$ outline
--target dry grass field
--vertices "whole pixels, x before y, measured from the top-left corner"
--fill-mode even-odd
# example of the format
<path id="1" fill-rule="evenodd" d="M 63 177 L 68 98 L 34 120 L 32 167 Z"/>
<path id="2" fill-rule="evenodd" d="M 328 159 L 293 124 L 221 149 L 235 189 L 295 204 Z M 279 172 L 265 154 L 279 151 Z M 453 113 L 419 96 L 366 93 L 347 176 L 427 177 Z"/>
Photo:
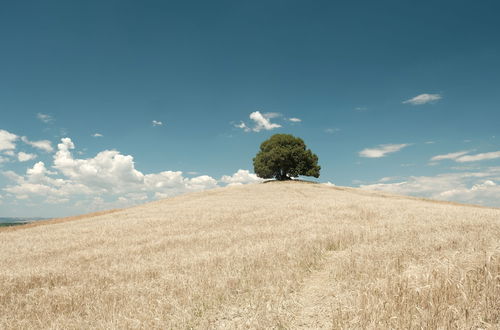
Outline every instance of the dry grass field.
<path id="1" fill-rule="evenodd" d="M 109 213 L 93 215 L 79 219 L 0 232 L 0 329 L 148 328 L 203 329 L 291 328 L 376 329 L 496 328 L 500 327 L 500 210 L 417 199 L 355 189 L 294 182 L 284 182 L 231 187 L 190 194 Z"/>

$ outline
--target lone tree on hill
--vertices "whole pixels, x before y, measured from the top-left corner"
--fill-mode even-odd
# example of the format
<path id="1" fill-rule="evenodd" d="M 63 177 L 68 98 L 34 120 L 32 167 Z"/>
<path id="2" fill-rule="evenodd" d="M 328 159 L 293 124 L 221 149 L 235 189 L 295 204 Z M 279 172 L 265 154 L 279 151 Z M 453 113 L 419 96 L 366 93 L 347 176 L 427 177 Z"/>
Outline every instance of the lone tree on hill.
<path id="1" fill-rule="evenodd" d="M 306 146 L 303 140 L 290 134 L 275 134 L 261 144 L 260 149 L 255 158 L 253 158 L 254 172 L 260 177 L 265 179 L 274 178 L 278 180 L 289 180 L 300 175 L 308 176 L 319 177 L 321 168 L 318 164 L 318 157 L 312 153 L 310 149 L 306 149 Z"/>

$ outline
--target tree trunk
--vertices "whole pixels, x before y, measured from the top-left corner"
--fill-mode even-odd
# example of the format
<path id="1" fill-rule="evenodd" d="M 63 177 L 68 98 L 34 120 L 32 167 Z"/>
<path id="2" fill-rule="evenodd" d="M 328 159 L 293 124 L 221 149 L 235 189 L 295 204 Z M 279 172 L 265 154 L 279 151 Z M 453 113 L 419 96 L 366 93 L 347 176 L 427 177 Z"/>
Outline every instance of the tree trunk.
<path id="1" fill-rule="evenodd" d="M 280 171 L 276 177 L 276 179 L 280 181 L 291 180 L 290 176 L 289 178 L 285 171 L 281 170 Z"/>

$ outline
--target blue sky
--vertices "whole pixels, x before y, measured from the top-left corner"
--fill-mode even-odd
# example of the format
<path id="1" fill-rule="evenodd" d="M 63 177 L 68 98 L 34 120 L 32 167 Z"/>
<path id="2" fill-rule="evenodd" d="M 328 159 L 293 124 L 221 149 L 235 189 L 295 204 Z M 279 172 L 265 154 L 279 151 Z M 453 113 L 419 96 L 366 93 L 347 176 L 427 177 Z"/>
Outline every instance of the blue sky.
<path id="1" fill-rule="evenodd" d="M 320 181 L 341 185 L 385 190 L 391 192 L 500 207 L 500 26 L 498 1 L 164 1 L 119 1 L 20 1 L 1 4 L 0 19 L 0 216 L 62 216 L 106 208 L 126 206 L 182 193 L 232 184 L 255 182 L 252 160 L 261 142 L 276 133 L 289 133 L 301 137 L 318 156 L 322 167 Z"/>

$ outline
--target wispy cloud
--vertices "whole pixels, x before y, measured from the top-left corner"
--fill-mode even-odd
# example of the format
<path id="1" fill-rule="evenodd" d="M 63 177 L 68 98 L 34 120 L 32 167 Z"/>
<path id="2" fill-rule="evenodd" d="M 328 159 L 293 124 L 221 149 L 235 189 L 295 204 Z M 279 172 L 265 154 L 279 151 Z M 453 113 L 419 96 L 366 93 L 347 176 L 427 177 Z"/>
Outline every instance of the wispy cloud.
<path id="1" fill-rule="evenodd" d="M 375 148 L 368 148 L 363 150 L 358 153 L 360 157 L 374 158 L 378 158 L 385 157 L 387 154 L 396 152 L 410 145 L 411 144 L 382 144 L 384 145 L 380 145 Z"/>
<path id="2" fill-rule="evenodd" d="M 50 141 L 49 140 L 31 141 L 25 136 L 22 136 L 21 139 L 23 142 L 35 148 L 42 150 L 46 152 L 52 152 L 53 150 L 53 148 Z"/>
<path id="3" fill-rule="evenodd" d="M 468 151 L 458 151 L 460 152 L 455 152 L 446 154 L 438 155 L 435 156 L 430 159 L 432 161 L 437 161 L 450 159 L 451 160 L 455 160 L 460 157 L 470 152 Z"/>
<path id="4" fill-rule="evenodd" d="M 360 187 L 365 189 L 386 191 L 397 194 L 417 196 L 443 200 L 479 204 L 493 206 L 500 206 L 500 186 L 498 182 L 500 175 L 500 167 L 491 167 L 481 171 L 477 171 L 454 173 L 446 173 L 433 176 L 413 176 L 402 179 L 396 182 L 389 183 L 383 178 L 374 184 L 362 185 Z"/>
<path id="5" fill-rule="evenodd" d="M 424 93 L 402 102 L 403 104 L 420 105 L 426 104 L 432 102 L 438 101 L 439 100 L 443 97 L 439 94 L 426 94 Z"/>
<path id="6" fill-rule="evenodd" d="M 45 123 L 49 123 L 53 121 L 53 117 L 47 114 L 41 113 L 37 113 L 37 118 L 41 121 Z"/>
<path id="7" fill-rule="evenodd" d="M 103 137 L 103 135 L 99 133 L 95 133 L 91 136 L 93 137 L 97 137 L 95 138 L 99 137 Z"/>
<path id="8" fill-rule="evenodd" d="M 298 123 L 303 121 L 299 118 L 293 117 L 292 118 L 288 118 L 288 121 L 295 123 Z"/>
<path id="9" fill-rule="evenodd" d="M 460 163 L 467 162 L 471 162 L 496 159 L 500 158 L 500 151 L 481 153 L 473 155 L 468 155 L 469 151 L 461 151 L 457 152 L 447 154 L 438 155 L 431 158 L 431 161 L 437 161 L 449 159 Z"/>
<path id="10" fill-rule="evenodd" d="M 252 129 L 248 127 L 244 122 L 240 122 L 239 124 L 235 124 L 234 127 L 242 129 L 246 132 L 250 132 L 251 130 Z"/>
<path id="11" fill-rule="evenodd" d="M 479 153 L 481 154 L 471 155 L 467 155 L 460 157 L 455 160 L 458 162 L 471 162 L 478 161 L 495 159 L 500 158 L 500 151 L 495 151 L 497 152 Z"/>
<path id="12" fill-rule="evenodd" d="M 246 132 L 259 132 L 263 130 L 271 130 L 282 127 L 280 124 L 272 123 L 271 120 L 273 118 L 279 117 L 282 115 L 274 112 L 266 113 L 262 113 L 259 111 L 255 111 L 250 114 L 249 117 L 254 123 L 254 127 L 250 127 L 243 122 L 234 125 L 235 127 L 243 129 Z"/>
<path id="13" fill-rule="evenodd" d="M 162 126 L 164 124 L 160 121 L 154 120 L 152 120 L 152 126 L 154 127 L 158 126 Z"/>
<path id="14" fill-rule="evenodd" d="M 324 131 L 325 133 L 332 134 L 337 132 L 341 130 L 337 128 L 326 128 Z"/>

